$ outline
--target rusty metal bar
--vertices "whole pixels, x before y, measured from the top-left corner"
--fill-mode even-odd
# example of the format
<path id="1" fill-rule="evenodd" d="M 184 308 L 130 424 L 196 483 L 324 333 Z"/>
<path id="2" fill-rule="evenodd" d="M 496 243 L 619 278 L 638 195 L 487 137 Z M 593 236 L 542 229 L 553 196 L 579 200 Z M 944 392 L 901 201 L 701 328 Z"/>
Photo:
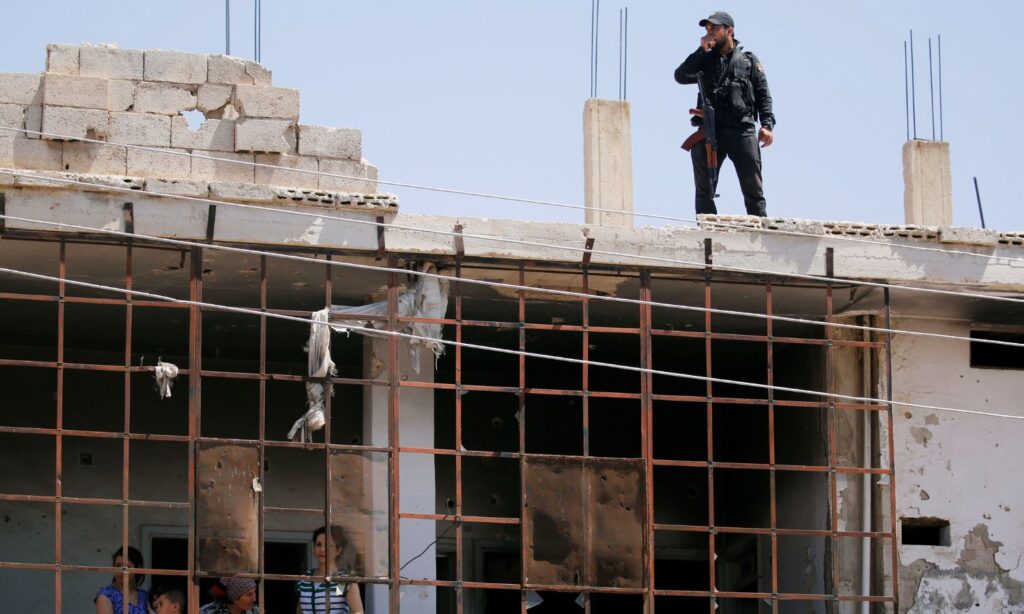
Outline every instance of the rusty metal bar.
<path id="1" fill-rule="evenodd" d="M 130 497 L 130 440 L 128 436 L 131 430 L 130 416 L 131 398 L 131 372 L 127 369 L 131 367 L 132 324 L 133 311 L 130 292 L 133 288 L 133 255 L 131 239 L 129 239 L 125 248 L 125 301 L 125 336 L 124 355 L 123 410 L 122 469 L 122 522 L 123 584 L 123 613 L 128 614 L 130 589 L 127 563 L 129 542 L 129 510 L 128 501 Z M 125 216 L 131 214 L 131 203 L 126 203 Z M 134 223 L 133 218 L 130 223 Z"/>
<path id="2" fill-rule="evenodd" d="M 712 330 L 711 303 L 711 282 L 713 269 L 712 252 L 712 243 L 710 238 L 704 238 L 704 245 L 705 266 L 704 271 L 704 305 L 705 359 L 706 391 L 707 467 L 708 495 L 708 521 L 713 528 L 715 524 L 714 481 L 713 400 L 712 340 L 710 336 Z M 717 585 L 716 578 L 716 561 L 715 534 L 713 530 L 709 534 L 709 586 L 713 588 Z M 716 603 L 712 597 L 709 604 L 710 614 L 715 614 L 717 607 Z"/>
<path id="3" fill-rule="evenodd" d="M 63 424 L 64 372 L 63 364 L 64 356 L 65 318 L 65 305 L 64 300 L 66 292 L 65 284 L 66 272 L 66 243 L 62 238 L 59 243 L 58 284 L 57 365 L 56 399 L 55 472 L 55 494 L 56 500 L 54 505 L 55 541 L 55 563 L 57 567 L 55 575 L 55 606 L 58 613 L 62 611 L 62 523 L 63 513 L 61 499 L 63 490 L 62 483 L 63 465 L 62 461 L 63 447 L 63 436 L 61 432 Z"/>
<path id="4" fill-rule="evenodd" d="M 525 356 L 521 353 L 518 357 L 518 382 L 519 386 L 516 391 L 518 408 L 519 452 L 520 494 L 522 501 L 520 508 L 520 585 L 518 588 L 520 593 L 520 614 L 527 614 L 527 608 L 526 591 L 520 588 L 527 583 L 526 571 L 528 563 L 527 551 L 528 535 L 526 525 L 523 519 L 527 502 L 526 481 L 526 473 L 523 460 L 526 454 L 525 440 L 526 436 L 526 395 L 524 391 L 526 387 L 526 369 Z M 525 291 L 521 288 L 517 292 L 518 318 L 520 326 L 518 334 L 518 345 L 520 352 L 526 352 L 526 339 L 525 324 L 526 320 Z M 525 288 L 525 263 L 519 262 L 518 285 Z M 584 272 L 584 283 L 586 283 L 586 272 Z"/>
<path id="5" fill-rule="evenodd" d="M 133 203 L 129 202 L 123 203 L 123 214 L 124 232 L 130 234 L 134 234 L 134 216 Z"/>
<path id="6" fill-rule="evenodd" d="M 217 205 L 211 203 L 208 208 L 208 216 L 205 237 L 207 242 L 213 242 L 215 234 L 216 222 Z M 262 255 L 260 259 L 264 258 Z"/>
<path id="7" fill-rule="evenodd" d="M 834 398 L 828 397 L 827 419 L 829 440 L 828 447 L 828 458 L 830 494 L 830 508 L 832 536 L 828 550 L 829 567 L 832 577 L 832 592 L 834 596 L 839 594 L 840 575 L 839 571 L 838 540 L 839 513 L 838 508 L 838 480 L 835 468 L 838 464 L 838 456 L 837 419 Z M 835 356 L 833 343 L 834 333 L 832 326 L 833 318 L 833 289 L 829 281 L 825 287 L 826 303 L 826 322 L 825 333 L 828 344 L 826 348 L 826 376 L 825 387 L 828 394 L 833 394 L 835 389 Z M 834 248 L 828 247 L 825 254 L 826 268 L 826 276 L 830 278 L 834 276 Z"/>
<path id="8" fill-rule="evenodd" d="M 513 518 L 467 515 L 431 513 L 405 512 L 401 512 L 398 517 L 411 519 L 454 522 L 461 522 L 491 524 L 516 525 L 522 524 L 520 518 Z"/>
<path id="9" fill-rule="evenodd" d="M 0 501 L 54 503 L 64 503 L 118 507 L 124 504 L 124 499 L 90 498 L 46 495 L 0 494 Z M 169 509 L 187 509 L 188 504 L 184 502 L 152 501 L 146 500 L 136 500 L 128 499 L 127 504 L 132 507 L 147 507 Z"/>
<path id="10" fill-rule="evenodd" d="M 642 372 L 640 380 L 641 396 L 641 447 L 644 464 L 645 494 L 645 508 L 642 523 L 646 526 L 643 537 L 643 564 L 645 571 L 646 589 L 644 595 L 644 611 L 648 614 L 654 614 L 656 605 L 653 593 L 655 586 L 655 548 L 653 486 L 654 456 L 653 445 L 653 375 L 649 372 Z M 643 331 L 640 337 L 641 353 L 641 368 L 646 369 L 653 368 L 652 310 L 651 306 L 652 294 L 652 283 L 649 271 L 642 270 L 640 280 L 640 327 Z"/>
<path id="11" fill-rule="evenodd" d="M 188 502 L 190 507 L 188 539 L 188 573 L 187 598 L 189 614 L 199 614 L 199 583 L 196 575 L 197 547 L 195 534 L 197 524 L 195 503 L 196 499 L 197 467 L 198 441 L 200 434 L 201 401 L 202 329 L 202 310 L 194 303 L 190 305 L 189 334 L 189 433 Z M 190 299 L 195 302 L 202 301 L 202 291 L 203 259 L 202 248 L 195 247 L 191 250 L 190 289 Z"/>
<path id="12" fill-rule="evenodd" d="M 379 261 L 383 259 L 386 253 L 385 232 L 385 218 L 382 216 L 376 216 L 376 225 L 377 247 L 375 261 Z"/>
<path id="13" fill-rule="evenodd" d="M 388 338 L 388 349 L 387 368 L 389 389 L 388 404 L 389 417 L 388 424 L 389 446 L 391 450 L 389 457 L 390 502 L 389 511 L 390 579 L 389 610 L 390 614 L 398 614 L 400 605 L 400 525 L 398 516 L 400 512 L 399 487 L 399 418 L 400 414 L 399 399 L 399 367 L 397 337 L 393 335 Z M 387 300 L 388 330 L 394 332 L 398 330 L 397 313 L 398 291 L 398 275 L 392 271 L 388 276 L 388 296 Z M 389 268 L 395 269 L 398 265 L 398 258 L 392 254 L 388 261 Z"/>
<path id="14" fill-rule="evenodd" d="M 894 442 L 894 423 L 892 345 L 892 333 L 887 333 L 885 337 L 886 350 L 886 398 L 888 402 L 887 420 L 888 432 L 888 465 L 890 480 L 889 486 L 890 524 L 890 530 L 892 535 L 891 546 L 891 568 L 894 610 L 899 612 L 899 564 L 897 539 L 896 482 Z M 892 330 L 890 289 L 887 287 L 883 289 L 883 296 L 885 312 L 885 328 Z"/>
<path id="15" fill-rule="evenodd" d="M 586 251 L 584 252 L 581 264 L 582 270 L 584 277 L 588 274 L 588 270 L 590 266 L 595 239 L 591 237 L 587 237 L 584 248 Z"/>
<path id="16" fill-rule="evenodd" d="M 261 486 L 266 484 L 265 474 L 266 462 L 266 402 L 267 328 L 268 288 L 267 265 L 267 255 L 260 255 L 259 276 L 259 303 L 261 312 L 259 324 L 259 373 L 260 377 L 258 385 L 258 432 L 259 442 L 258 446 L 259 462 L 258 473 Z M 258 605 L 261 610 L 265 610 L 265 511 L 265 498 L 262 493 L 258 493 L 258 509 L 257 526 L 259 534 L 257 540 L 257 568 L 259 575 Z M 208 241 L 213 239 L 213 217 L 216 211 L 215 205 L 211 205 L 209 224 L 207 233 Z"/>
<path id="17" fill-rule="evenodd" d="M 263 375 L 256 373 L 215 371 L 205 370 L 201 373 L 204 377 L 226 379 L 257 380 L 264 379 L 268 381 L 313 382 L 327 384 L 358 385 L 366 385 L 387 386 L 386 380 L 330 377 L 321 378 L 297 375 L 268 373 Z M 271 313 L 272 309 L 266 312 Z"/>
<path id="18" fill-rule="evenodd" d="M 6 196 L 5 192 L 0 191 L 0 236 L 6 231 Z"/>
<path id="19" fill-rule="evenodd" d="M 331 443 L 332 415 L 332 391 L 329 384 L 324 389 L 324 403 L 325 423 L 324 427 L 325 469 L 324 511 L 326 529 L 324 533 L 325 553 L 324 583 L 329 583 L 331 573 L 337 574 L 341 570 L 332 570 L 332 561 L 330 557 L 332 551 L 332 499 L 331 494 L 332 472 Z M 333 296 L 331 256 L 327 254 L 325 268 L 325 304 L 329 306 L 333 303 Z M 332 612 L 332 591 L 328 590 L 325 593 L 325 612 Z M 325 334 L 332 335 L 329 327 Z"/>
<path id="20" fill-rule="evenodd" d="M 581 408 L 582 412 L 582 454 L 585 458 L 590 456 L 590 371 L 590 337 L 591 331 L 590 320 L 589 299 L 585 298 L 581 302 L 582 342 L 582 392 Z M 592 556 L 593 548 L 592 519 L 591 490 L 589 480 L 583 480 L 581 491 L 582 501 L 584 536 L 583 571 L 584 578 L 593 578 Z M 589 294 L 589 265 L 591 253 L 585 252 L 582 275 L 584 294 Z M 592 604 L 590 592 L 584 592 L 584 613 L 590 614 Z M 588 237 L 587 244 L 592 248 L 594 239 Z"/>
<path id="21" fill-rule="evenodd" d="M 664 523 L 655 523 L 655 529 L 661 531 L 696 533 L 725 533 L 759 535 L 804 536 L 831 537 L 833 533 L 830 529 L 807 529 L 742 527 L 695 525 L 687 525 Z M 863 537 L 886 539 L 892 538 L 889 533 L 876 531 L 837 531 L 840 537 L 864 538 Z"/>
<path id="22" fill-rule="evenodd" d="M 768 339 L 766 347 L 766 382 L 769 387 L 767 391 L 768 401 L 767 411 L 768 423 L 768 441 L 770 473 L 770 529 L 777 529 L 777 477 L 775 439 L 775 420 L 774 373 L 773 322 L 771 316 L 773 312 L 773 299 L 771 283 L 766 283 L 765 288 L 765 306 L 767 318 L 766 323 L 766 335 Z M 779 614 L 779 604 L 777 596 L 779 592 L 778 563 L 778 544 L 777 533 L 772 532 L 771 537 L 771 591 L 772 595 L 771 604 L 773 614 Z"/>
<path id="23" fill-rule="evenodd" d="M 462 361 L 463 355 L 462 348 L 463 330 L 461 321 L 463 316 L 462 287 L 462 260 L 463 252 L 460 248 L 456 256 L 454 285 L 455 333 L 456 346 L 455 352 L 454 383 L 456 387 L 454 412 L 455 428 L 455 450 L 463 450 L 462 437 Z M 455 521 L 456 553 L 456 607 L 457 614 L 464 614 L 464 591 L 461 585 L 464 580 L 463 564 L 464 560 L 464 536 L 462 522 Z M 455 455 L 455 512 L 458 518 L 463 515 L 463 464 L 461 455 Z"/>

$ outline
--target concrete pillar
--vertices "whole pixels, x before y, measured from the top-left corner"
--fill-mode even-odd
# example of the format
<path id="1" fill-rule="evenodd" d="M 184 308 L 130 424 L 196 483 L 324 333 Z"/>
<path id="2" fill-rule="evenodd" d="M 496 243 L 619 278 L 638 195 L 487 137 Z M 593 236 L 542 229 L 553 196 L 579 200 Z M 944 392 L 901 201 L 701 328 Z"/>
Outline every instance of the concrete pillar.
<path id="1" fill-rule="evenodd" d="M 587 99 L 584 109 L 584 170 L 585 192 L 585 224 L 628 226 L 633 226 L 633 203 L 630 106 L 627 101 L 595 99 Z"/>
<path id="2" fill-rule="evenodd" d="M 434 391 L 430 389 L 402 388 L 399 395 L 399 441 L 402 446 L 434 447 Z M 406 511 L 433 511 L 435 507 L 435 473 L 433 456 L 424 454 L 403 454 L 400 458 L 399 509 Z M 367 386 L 363 396 L 364 445 L 388 446 L 388 388 L 383 386 Z M 421 522 L 402 522 L 400 538 L 400 560 L 403 564 L 418 554 L 436 539 L 435 523 Z M 427 349 L 421 350 L 419 374 L 413 369 L 407 340 L 398 340 L 399 380 L 432 382 L 434 378 L 434 355 Z M 364 343 L 364 378 L 387 379 L 388 339 L 365 338 Z M 436 588 L 418 585 L 414 591 L 403 591 L 401 611 L 417 614 L 436 614 Z M 432 544 L 427 552 L 407 566 L 401 573 L 405 578 L 436 579 L 436 548 Z M 388 612 L 389 590 L 386 585 L 367 585 L 366 614 L 381 614 Z"/>
<path id="3" fill-rule="evenodd" d="M 952 206 L 951 171 L 949 142 L 939 141 L 909 140 L 905 143 L 902 150 L 905 190 L 904 195 L 905 223 L 915 225 L 944 226 L 953 225 Z"/>

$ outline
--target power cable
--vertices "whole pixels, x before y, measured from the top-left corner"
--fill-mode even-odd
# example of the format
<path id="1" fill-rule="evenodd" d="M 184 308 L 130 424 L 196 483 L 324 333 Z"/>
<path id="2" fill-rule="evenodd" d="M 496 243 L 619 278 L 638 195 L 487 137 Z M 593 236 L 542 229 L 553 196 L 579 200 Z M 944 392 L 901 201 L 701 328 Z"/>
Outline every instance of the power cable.
<path id="1" fill-rule="evenodd" d="M 1016 347 L 1024 347 L 1024 343 L 927 332 L 833 322 L 709 307 L 702 307 L 570 291 L 467 278 L 458 278 L 463 283 L 519 291 L 539 292 L 551 295 L 669 309 L 759 319 L 886 334 L 912 336 Z M 452 279 L 448 275 L 405 269 L 332 260 L 327 261 L 316 258 L 285 253 L 153 236 L 52 221 L 0 214 L 0 219 L 17 221 L 111 235 L 128 239 L 139 239 L 179 246 L 278 258 L 288 260 L 384 273 L 395 273 L 440 279 Z"/>
<path id="2" fill-rule="evenodd" d="M 369 328 L 359 330 L 369 336 L 394 337 L 406 339 L 437 342 L 446 345 L 516 356 L 613 369 L 643 374 L 658 375 L 682 379 L 753 388 L 763 390 L 786 392 L 859 403 L 895 405 L 919 409 L 1012 419 L 1024 419 L 1024 415 L 973 410 L 842 394 L 723 378 L 690 374 L 553 355 L 443 339 L 435 339 L 415 334 Z M 123 294 L 143 297 L 202 308 L 267 317 L 297 322 L 309 325 L 324 325 L 310 318 L 304 318 L 254 309 L 166 296 L 154 293 L 75 280 L 4 267 L 0 267 L 0 272 L 31 278 Z"/>
<path id="3" fill-rule="evenodd" d="M 792 230 L 752 227 L 748 225 L 717 220 L 703 222 L 693 218 L 633 212 L 632 216 L 650 219 L 721 227 L 770 234 L 775 234 L 861 243 L 904 249 L 1024 263 L 1024 258 L 991 254 L 983 254 L 964 250 L 944 249 L 839 235 L 822 235 Z M 474 197 L 583 211 L 589 210 L 612 213 L 623 213 L 617 210 L 552 201 L 410 183 L 377 179 L 376 183 L 392 186 L 455 195 Z M 190 157 L 199 157 L 191 151 L 176 151 L 157 147 L 112 143 L 96 139 L 0 126 L 4 130 L 48 137 L 55 139 L 90 143 L 104 146 L 155 152 L 163 154 Z M 303 169 L 211 156 L 202 159 L 211 159 L 232 164 L 292 172 L 317 176 L 363 181 L 369 180 L 363 177 Z"/>
<path id="4" fill-rule="evenodd" d="M 129 188 L 103 185 L 77 180 L 37 175 L 4 170 L 0 174 L 47 181 L 87 186 L 99 191 L 139 194 L 170 199 L 246 209 L 266 211 L 321 220 L 334 220 L 350 224 L 363 225 L 452 237 L 458 237 L 533 247 L 562 250 L 575 253 L 608 256 L 630 259 L 637 259 L 677 266 L 681 265 L 701 269 L 706 267 L 707 263 L 668 258 L 553 244 L 494 236 L 433 229 L 335 216 L 273 207 L 146 191 L 142 192 Z M 729 265 L 714 265 L 717 270 L 753 274 L 779 276 L 825 283 L 896 289 L 964 298 L 972 298 L 1024 304 L 1024 299 L 1003 296 L 912 286 L 799 273 L 777 271 Z"/>

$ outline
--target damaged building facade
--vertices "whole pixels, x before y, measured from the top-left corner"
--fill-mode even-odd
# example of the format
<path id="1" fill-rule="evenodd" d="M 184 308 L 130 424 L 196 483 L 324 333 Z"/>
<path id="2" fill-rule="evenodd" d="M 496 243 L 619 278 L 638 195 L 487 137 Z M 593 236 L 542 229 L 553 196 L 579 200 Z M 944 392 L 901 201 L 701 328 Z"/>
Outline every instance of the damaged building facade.
<path id="1" fill-rule="evenodd" d="M 295 612 L 294 585 L 313 568 L 311 532 L 335 524 L 345 538 L 340 567 L 346 579 L 360 584 L 367 613 L 1022 611 L 1023 495 L 1013 472 L 1020 461 L 1024 235 L 941 227 L 867 225 L 708 217 L 695 229 L 537 223 L 400 214 L 397 199 L 378 190 L 376 169 L 361 157 L 361 132 L 300 124 L 298 91 L 274 86 L 268 69 L 225 56 L 53 45 L 43 74 L 0 74 L 0 134 L 0 584 L 10 611 L 92 612 L 95 592 L 124 569 L 111 567 L 111 553 L 125 545 L 142 551 L 147 587 L 180 587 L 196 612 L 219 577 L 253 577 L 264 612 Z"/>

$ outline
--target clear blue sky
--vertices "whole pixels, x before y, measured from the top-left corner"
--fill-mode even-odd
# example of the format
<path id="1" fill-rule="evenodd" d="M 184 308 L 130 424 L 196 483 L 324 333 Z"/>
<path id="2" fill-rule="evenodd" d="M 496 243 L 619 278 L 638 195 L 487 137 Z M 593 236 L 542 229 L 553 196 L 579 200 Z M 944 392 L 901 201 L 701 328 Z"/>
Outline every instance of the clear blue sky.
<path id="1" fill-rule="evenodd" d="M 913 27 L 916 41 L 918 136 L 931 138 L 927 69 L 927 38 L 943 34 L 944 135 L 951 144 L 955 219 L 958 225 L 979 226 L 972 176 L 978 176 L 989 228 L 1024 231 L 1024 209 L 1013 187 L 1024 166 L 1020 109 L 1024 96 L 1024 50 L 1006 26 L 1024 23 L 1024 3 L 938 0 L 833 2 L 740 0 L 729 3 L 635 0 L 630 3 L 629 98 L 632 103 L 635 207 L 638 212 L 693 217 L 690 161 L 677 146 L 689 131 L 685 110 L 695 98 L 694 87 L 674 84 L 672 70 L 694 49 L 701 32 L 696 21 L 716 9 L 730 10 L 737 22 L 737 37 L 765 63 L 778 119 L 775 144 L 764 152 L 764 172 L 769 215 L 900 224 L 903 220 L 901 147 L 905 139 L 903 42 Z M 365 157 L 378 166 L 386 179 L 576 203 L 582 203 L 582 106 L 589 92 L 590 0 L 429 1 L 263 0 L 262 61 L 274 71 L 274 83 L 302 90 L 302 123 L 362 128 Z M 41 71 L 47 43 L 113 42 L 124 48 L 159 48 L 211 53 L 224 52 L 224 8 L 221 0 L 104 0 L 100 2 L 34 0 L 6 3 L 6 33 L 0 40 L 0 71 Z M 404 212 L 578 222 L 581 212 L 398 189 Z M 627 0 L 603 0 L 599 96 L 617 97 L 618 10 Z M 252 0 L 232 0 L 232 55 L 252 56 Z M 743 212 L 734 172 L 727 163 L 720 189 L 719 210 L 728 213 Z"/>

